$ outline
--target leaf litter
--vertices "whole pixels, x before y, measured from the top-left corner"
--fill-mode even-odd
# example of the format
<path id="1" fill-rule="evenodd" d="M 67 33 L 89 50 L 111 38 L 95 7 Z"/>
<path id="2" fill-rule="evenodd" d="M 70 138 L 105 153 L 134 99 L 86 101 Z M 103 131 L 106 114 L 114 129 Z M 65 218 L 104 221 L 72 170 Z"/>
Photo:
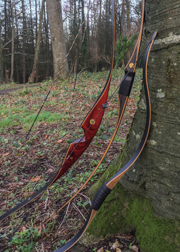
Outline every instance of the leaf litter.
<path id="1" fill-rule="evenodd" d="M 0 96 L 0 132 L 1 130 L 0 141 L 1 146 L 0 155 L 0 191 L 1 195 L 0 202 L 0 216 L 46 184 L 61 165 L 70 143 L 74 141 L 83 135 L 83 131 L 80 127 L 82 121 L 101 92 L 106 79 L 108 75 L 108 71 L 104 74 L 100 73 L 90 74 L 92 78 L 87 78 L 83 72 L 80 77 L 79 75 L 76 90 L 72 89 L 74 83 L 72 79 L 56 83 L 47 102 L 44 107 L 25 145 L 22 144 L 29 128 L 32 123 L 34 118 L 46 95 L 51 83 L 47 81 L 37 87 L 22 89 Z M 118 104 L 117 93 L 109 103 L 104 115 L 101 125 L 89 148 L 85 151 L 79 160 L 56 182 L 40 197 L 15 213 L 3 221 L 0 227 L 0 250 L 5 251 L 43 251 L 52 251 L 61 246 L 78 232 L 87 217 L 90 207 L 90 201 L 86 193 L 88 189 L 101 175 L 110 163 L 120 152 L 126 140 L 138 102 L 141 86 L 141 71 L 138 71 L 134 87 L 125 112 L 121 125 L 114 142 L 99 168 L 88 184 L 76 198 L 53 218 L 47 224 L 47 221 L 64 203 L 68 201 L 87 179 L 98 163 L 108 144 L 114 129 L 118 113 Z M 117 88 L 117 84 L 123 76 L 123 70 L 114 70 L 116 76 L 118 76 L 117 71 L 121 71 L 119 77 L 113 78 L 110 90 L 110 95 Z M 27 237 L 31 240 L 27 243 Z"/>

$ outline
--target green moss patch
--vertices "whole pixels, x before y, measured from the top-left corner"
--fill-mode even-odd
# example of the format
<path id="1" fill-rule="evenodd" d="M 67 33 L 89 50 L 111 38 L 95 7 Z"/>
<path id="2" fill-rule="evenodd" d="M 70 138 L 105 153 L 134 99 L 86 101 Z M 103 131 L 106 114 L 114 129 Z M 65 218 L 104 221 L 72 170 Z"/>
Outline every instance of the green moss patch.
<path id="1" fill-rule="evenodd" d="M 99 210 L 88 230 L 89 233 L 99 237 L 103 237 L 104 238 L 110 235 L 119 233 L 120 232 L 127 233 L 131 231 L 135 231 L 136 237 L 140 244 L 141 249 L 146 252 L 171 252 L 180 251 L 180 221 L 169 219 L 161 219 L 156 216 L 152 207 L 148 200 L 136 195 L 131 195 L 124 190 L 122 186 L 118 183 L 107 198 Z M 111 177 L 113 172 L 115 174 L 119 168 L 117 164 L 121 164 L 121 160 L 117 161 L 117 163 L 113 163 L 107 170 L 101 178 L 90 190 L 90 194 L 93 195 L 101 185 Z"/>

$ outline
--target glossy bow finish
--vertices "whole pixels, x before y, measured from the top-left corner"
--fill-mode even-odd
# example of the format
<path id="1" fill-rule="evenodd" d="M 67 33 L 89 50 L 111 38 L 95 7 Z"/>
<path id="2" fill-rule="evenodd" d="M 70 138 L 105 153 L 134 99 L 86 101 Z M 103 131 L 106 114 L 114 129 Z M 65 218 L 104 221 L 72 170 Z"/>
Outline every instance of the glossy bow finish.
<path id="1" fill-rule="evenodd" d="M 63 252 L 68 251 L 71 247 L 75 245 L 85 232 L 88 227 L 99 209 L 104 201 L 111 191 L 122 177 L 133 164 L 137 159 L 141 153 L 144 147 L 147 140 L 150 128 L 151 120 L 151 107 L 149 91 L 148 87 L 147 74 L 147 70 L 148 62 L 150 51 L 157 34 L 157 32 L 156 31 L 153 35 L 151 42 L 148 47 L 146 53 L 144 61 L 143 70 L 143 81 L 145 93 L 146 101 L 147 114 L 146 121 L 145 129 L 140 143 L 136 151 L 132 157 L 125 166 L 106 183 L 103 184 L 98 191 L 95 196 L 94 200 L 93 200 L 91 209 L 88 217 L 86 222 L 83 227 L 78 234 L 65 245 L 62 247 L 56 250 L 55 252 Z M 121 88 L 120 86 L 119 95 L 120 96 L 121 96 L 120 92 Z"/>
<path id="2" fill-rule="evenodd" d="M 108 145 L 106 149 L 99 162 L 89 177 L 86 181 L 76 193 L 72 196 L 70 200 L 69 200 L 54 214 L 47 220 L 47 222 L 49 221 L 71 201 L 72 201 L 85 186 L 89 181 L 95 173 L 96 171 L 99 167 L 106 155 L 113 141 L 118 129 L 125 109 L 131 90 L 131 88 L 133 84 L 135 74 L 136 66 L 138 58 L 141 41 L 143 28 L 144 19 L 145 5 L 145 0 L 143 0 L 142 3 L 142 11 L 141 24 L 139 33 L 138 37 L 134 50 L 130 59 L 128 63 L 125 68 L 125 74 L 119 86 L 120 86 L 118 98 L 119 98 L 119 111 L 117 120 L 114 132 L 113 133 Z M 114 6 L 114 4 L 112 1 L 112 5 Z M 90 120 L 90 117 L 87 119 Z"/>
<path id="3" fill-rule="evenodd" d="M 79 139 L 73 142 L 70 146 L 67 152 L 63 161 L 62 165 L 52 179 L 39 190 L 33 194 L 21 203 L 17 205 L 1 216 L 0 217 L 0 221 L 4 220 L 6 218 L 38 197 L 60 177 L 69 169 L 82 154 L 88 147 L 98 130 L 102 120 L 106 106 L 107 99 L 111 81 L 112 74 L 114 62 L 115 40 L 115 16 L 114 7 L 113 10 L 113 23 L 112 28 L 113 32 L 112 40 L 113 48 L 112 55 L 111 68 L 106 82 L 104 88 L 101 93 L 97 100 L 83 121 L 81 125 L 84 131 L 84 135 Z"/>

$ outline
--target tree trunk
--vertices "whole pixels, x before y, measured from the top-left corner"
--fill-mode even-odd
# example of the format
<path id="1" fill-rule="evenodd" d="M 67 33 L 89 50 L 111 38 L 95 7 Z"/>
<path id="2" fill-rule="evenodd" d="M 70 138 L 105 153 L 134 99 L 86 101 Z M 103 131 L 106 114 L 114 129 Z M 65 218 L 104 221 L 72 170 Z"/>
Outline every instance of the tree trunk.
<path id="1" fill-rule="evenodd" d="M 50 75 L 50 68 L 49 70 L 50 66 L 49 61 L 50 61 L 49 52 L 50 50 L 49 45 L 49 41 L 48 26 L 48 22 L 46 17 L 47 17 L 46 7 L 45 9 L 44 7 L 44 24 L 45 28 L 46 40 L 45 44 L 46 52 L 47 52 L 46 55 L 47 66 L 46 67 L 46 80 Z"/>
<path id="2" fill-rule="evenodd" d="M 129 0 L 126 0 L 126 9 L 127 23 L 127 35 L 128 41 L 130 39 L 131 35 L 131 28 L 130 13 L 130 4 Z M 127 52 L 127 59 L 129 59 L 131 55 L 129 54 L 131 53 L 130 48 Z"/>
<path id="3" fill-rule="evenodd" d="M 146 43 L 150 40 L 153 31 L 158 30 L 158 38 L 155 42 L 151 52 L 148 70 L 148 75 L 152 108 L 152 124 L 149 139 L 145 150 L 134 166 L 122 180 L 122 184 L 129 190 L 137 191 L 150 199 L 157 215 L 163 217 L 180 218 L 180 198 L 176 194 L 180 192 L 179 186 L 180 174 L 179 172 L 180 168 L 180 104 L 179 95 L 180 97 L 180 86 L 178 83 L 180 79 L 180 25 L 179 21 L 180 7 L 178 0 L 169 1 L 165 0 L 162 9 L 157 1 L 153 0 L 146 4 Z M 133 152 L 136 148 L 139 136 L 142 131 L 144 126 L 142 122 L 145 116 L 144 98 L 142 94 L 139 107 L 133 122 L 132 128 L 129 136 L 129 140 L 126 149 L 126 155 L 125 162 L 129 159 Z"/>
<path id="4" fill-rule="evenodd" d="M 22 0 L 22 4 L 23 18 L 23 84 L 25 84 L 26 80 L 26 65 L 25 52 L 26 40 L 25 36 L 26 28 L 25 11 L 24 4 L 24 0 Z"/>
<path id="5" fill-rule="evenodd" d="M 3 46 L 1 38 L 1 19 L 0 21 L 0 83 L 2 83 L 3 79 L 3 52 L 2 54 L 3 50 Z"/>
<path id="6" fill-rule="evenodd" d="M 40 47 L 41 36 L 42 26 L 43 14 L 44 4 L 45 0 L 42 0 L 42 4 L 40 14 L 39 23 L 39 27 L 37 41 L 35 54 L 33 68 L 32 67 L 32 72 L 29 77 L 28 82 L 34 83 L 34 78 L 37 74 L 37 69 L 38 59 Z"/>
<path id="7" fill-rule="evenodd" d="M 166 251 L 171 252 L 180 251 L 180 189 L 179 187 L 180 175 L 180 87 L 179 83 L 180 77 L 180 9 L 179 0 L 164 0 L 162 6 L 158 0 L 146 1 L 146 17 L 145 38 L 147 43 L 150 40 L 154 31 L 158 29 L 158 37 L 153 46 L 151 51 L 148 69 L 148 77 L 152 107 L 152 122 L 151 129 L 148 141 L 142 154 L 116 187 L 109 196 L 99 212 L 99 214 L 90 227 L 89 232 L 99 236 L 104 236 L 110 233 L 117 233 L 121 231 L 127 232 L 134 231 L 140 244 L 142 251 L 151 252 L 162 252 Z M 123 154 L 109 167 L 107 171 L 98 183 L 94 186 L 94 190 L 121 168 L 132 156 L 139 144 L 145 124 L 146 111 L 143 92 L 142 92 L 138 106 Z"/>
<path id="8" fill-rule="evenodd" d="M 63 28 L 62 14 L 61 5 L 58 1 L 54 0 L 47 0 L 46 3 L 47 7 L 48 17 L 50 28 L 52 41 L 53 53 L 53 55 L 54 76 L 56 76 L 57 75 L 64 60 L 66 56 L 66 49 L 65 38 Z M 60 76 L 64 79 L 67 75 L 68 69 L 68 65 L 67 61 L 66 61 L 60 73 Z"/>
<path id="9" fill-rule="evenodd" d="M 11 49 L 11 72 L 10 79 L 11 83 L 13 81 L 14 69 L 14 13 L 13 9 L 15 4 L 14 3 L 13 1 L 11 8 L 12 24 L 12 34 Z"/>

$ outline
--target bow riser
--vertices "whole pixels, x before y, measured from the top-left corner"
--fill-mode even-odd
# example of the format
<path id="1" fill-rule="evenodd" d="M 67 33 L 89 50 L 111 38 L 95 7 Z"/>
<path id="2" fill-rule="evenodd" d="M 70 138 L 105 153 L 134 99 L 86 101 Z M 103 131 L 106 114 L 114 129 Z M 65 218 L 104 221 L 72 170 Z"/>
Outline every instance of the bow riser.
<path id="1" fill-rule="evenodd" d="M 114 7 L 113 9 L 113 43 L 112 62 L 110 72 L 106 82 L 104 88 L 101 93 L 96 102 L 85 118 L 81 126 L 84 130 L 84 134 L 82 137 L 71 144 L 67 152 L 63 161 L 62 165 L 52 179 L 44 186 L 39 190 L 33 194 L 28 198 L 21 203 L 17 205 L 1 216 L 0 217 L 0 221 L 4 220 L 6 218 L 29 203 L 31 202 L 38 197 L 47 189 L 61 176 L 69 169 L 88 147 L 96 133 L 99 127 L 102 120 L 102 118 L 104 114 L 105 106 L 102 104 L 106 104 L 110 85 L 113 68 L 114 60 L 115 35 L 115 16 Z M 112 1 L 114 5 L 114 0 L 112 0 Z"/>
<path id="2" fill-rule="evenodd" d="M 118 94 L 119 102 L 119 112 L 116 124 L 115 129 L 107 147 L 101 159 L 89 177 L 80 189 L 74 194 L 72 198 L 65 203 L 57 212 L 58 212 L 68 204 L 84 187 L 92 177 L 95 173 L 96 171 L 99 167 L 107 153 L 112 143 L 118 129 L 125 109 L 134 79 L 135 74 L 136 64 L 138 57 L 143 28 L 144 16 L 145 1 L 143 0 L 142 5 L 142 12 L 141 25 L 139 35 L 132 55 L 126 67 L 125 68 L 125 75 L 122 80 L 120 84 L 119 95 Z M 97 111 L 98 110 L 93 108 L 98 108 L 98 103 L 102 97 L 101 95 L 105 92 L 108 87 L 108 82 L 111 78 L 111 74 L 110 72 L 109 77 L 103 90 L 97 101 L 84 120 L 82 124 L 83 125 L 85 131 L 87 129 L 91 119 L 93 118 L 92 116 L 95 110 L 96 113 Z M 115 32 L 115 27 L 114 25 L 113 31 Z M 55 214 L 54 214 L 47 222 L 52 218 Z M 100 103 L 103 105 L 104 101 Z M 113 59 L 112 62 L 113 64 Z M 131 68 L 128 67 L 130 66 Z"/>
<path id="3" fill-rule="evenodd" d="M 106 198 L 109 194 L 111 191 L 122 177 L 132 165 L 134 163 L 141 153 L 146 143 L 150 128 L 151 116 L 150 117 L 151 111 L 150 97 L 149 94 L 147 76 L 147 68 L 149 57 L 150 51 L 157 34 L 157 32 L 156 31 L 153 35 L 152 40 L 146 52 L 143 69 L 143 80 L 145 92 L 147 107 L 147 113 L 146 124 L 143 136 L 141 141 L 135 153 L 128 163 L 115 175 L 106 183 L 106 182 L 102 185 L 96 194 L 94 198 L 89 216 L 86 222 L 83 227 L 77 235 L 64 246 L 56 250 L 55 252 L 65 252 L 69 250 L 72 246 L 76 244 L 85 232 L 94 217 Z M 119 94 L 119 98 L 124 98 L 126 104 L 128 98 L 124 96 L 124 97 Z M 124 108 L 121 108 L 122 113 L 124 112 Z"/>
<path id="4" fill-rule="evenodd" d="M 98 130 L 102 120 L 104 113 L 105 109 L 105 105 L 104 105 L 107 101 L 108 94 L 110 85 L 112 72 L 111 71 L 111 75 L 110 75 L 106 86 L 102 93 L 100 98 L 99 99 L 90 111 L 88 115 L 85 119 L 81 125 L 84 131 L 84 136 L 80 138 L 72 143 L 71 144 L 64 159 L 63 164 L 54 182 L 66 172 L 76 161 L 83 153 L 86 150 L 96 134 Z"/>

